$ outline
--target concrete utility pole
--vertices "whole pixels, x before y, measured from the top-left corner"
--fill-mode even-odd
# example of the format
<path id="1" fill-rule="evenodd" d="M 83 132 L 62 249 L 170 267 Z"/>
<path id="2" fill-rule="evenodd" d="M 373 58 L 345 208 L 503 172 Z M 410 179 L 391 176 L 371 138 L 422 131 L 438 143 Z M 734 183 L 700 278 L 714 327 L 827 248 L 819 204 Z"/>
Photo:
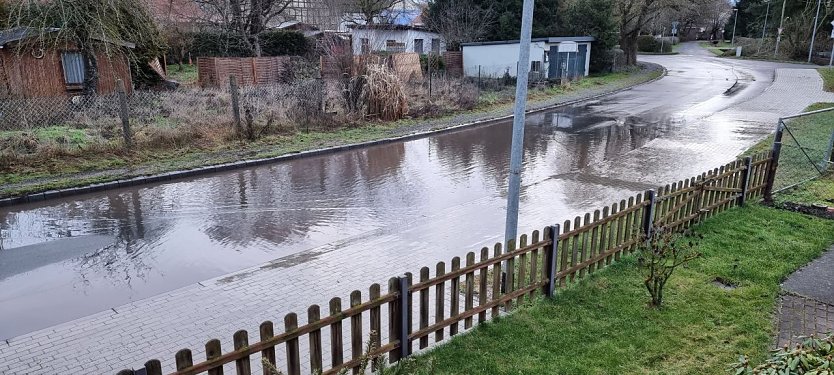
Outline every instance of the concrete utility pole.
<path id="1" fill-rule="evenodd" d="M 737 21 L 739 8 L 733 8 L 734 14 L 734 23 L 732 36 L 731 45 L 735 46 L 735 36 Z"/>
<path id="2" fill-rule="evenodd" d="M 814 19 L 814 24 L 812 32 L 812 37 L 810 45 L 808 57 L 808 61 L 806 62 L 810 63 L 811 62 L 814 45 L 814 44 L 818 22 L 819 13 L 821 4 L 821 0 L 818 0 L 816 15 Z"/>
<path id="3" fill-rule="evenodd" d="M 510 160 L 509 181 L 505 235 L 505 242 L 517 238 L 521 176 L 524 130 L 526 114 L 525 112 L 527 101 L 530 60 L 530 50 L 534 4 L 534 0 L 524 0 L 523 5 L 522 21 L 515 101 L 512 139 Z M 506 262 L 503 266 L 506 272 Z"/>
<path id="4" fill-rule="evenodd" d="M 766 34 L 766 30 L 769 13 L 770 0 L 764 0 L 767 5 L 766 10 L 766 14 L 763 27 L 762 35 L 757 52 L 757 55 L 760 51 Z"/>
<path id="5" fill-rule="evenodd" d="M 783 30 L 783 25 L 785 17 L 785 9 L 787 0 L 783 0 L 783 2 L 781 14 L 779 27 L 777 33 L 777 37 L 774 55 L 774 58 L 778 56 L 779 47 Z"/>

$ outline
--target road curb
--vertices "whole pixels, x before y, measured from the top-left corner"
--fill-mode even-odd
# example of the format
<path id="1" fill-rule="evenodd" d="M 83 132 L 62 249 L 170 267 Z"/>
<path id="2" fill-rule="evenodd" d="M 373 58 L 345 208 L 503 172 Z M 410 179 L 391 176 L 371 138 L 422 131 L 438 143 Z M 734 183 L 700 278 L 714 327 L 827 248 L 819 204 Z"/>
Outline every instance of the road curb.
<path id="1" fill-rule="evenodd" d="M 0 207 L 5 207 L 97 192 L 130 187 L 198 176 L 263 165 L 309 157 L 319 156 L 361 148 L 377 146 L 397 142 L 413 140 L 475 127 L 492 125 L 513 118 L 508 115 L 474 121 L 428 131 L 364 142 L 286 154 L 274 157 L 248 160 L 169 172 L 147 176 L 142 176 L 108 182 L 63 189 L 51 190 L 14 197 L 0 199 Z M 605 93 L 559 103 L 527 111 L 526 114 L 533 114 L 597 99 L 658 81 L 668 75 L 668 69 L 658 64 L 644 62 L 643 64 L 654 65 L 661 68 L 661 75 L 648 81 L 642 82 Z"/>

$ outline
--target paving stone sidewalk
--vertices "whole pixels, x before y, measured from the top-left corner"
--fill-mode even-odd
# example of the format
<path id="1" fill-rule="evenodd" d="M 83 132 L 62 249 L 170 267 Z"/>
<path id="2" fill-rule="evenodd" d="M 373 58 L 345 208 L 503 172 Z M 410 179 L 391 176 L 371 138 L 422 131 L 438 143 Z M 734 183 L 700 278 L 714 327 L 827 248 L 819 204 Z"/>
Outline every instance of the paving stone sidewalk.
<path id="1" fill-rule="evenodd" d="M 776 344 L 780 347 L 798 343 L 798 336 L 821 335 L 834 332 L 834 246 L 822 256 L 790 276 L 782 285 L 783 290 L 787 293 L 781 297 L 778 311 L 779 331 Z"/>
<path id="2" fill-rule="evenodd" d="M 281 317 L 294 310 L 305 321 L 307 305 L 316 304 L 325 306 L 332 296 L 347 297 L 354 288 L 365 290 L 372 282 L 385 285 L 389 277 L 408 271 L 414 272 L 422 266 L 463 254 L 443 254 L 439 260 L 437 251 L 429 246 L 415 246 L 409 257 L 379 258 L 359 270 L 346 270 L 342 265 L 369 256 L 376 244 L 372 237 L 362 246 L 341 248 L 336 244 L 284 258 L 228 276 L 210 280 L 53 327 L 16 337 L 0 344 L 0 374 L 110 374 L 127 367 L 139 367 L 150 358 L 160 358 L 166 371 L 173 369 L 173 353 L 182 348 L 192 348 L 195 360 L 204 358 L 203 346 L 208 339 L 219 338 L 224 348 L 232 348 L 231 336 L 236 330 L 245 329 L 250 332 L 250 340 L 254 341 L 259 324 L 266 320 L 276 321 L 276 327 L 282 327 Z M 793 98 L 789 110 L 805 106 L 831 94 L 821 92 L 821 81 L 793 79 L 795 72 L 780 71 L 776 83 L 764 95 L 775 95 L 779 92 Z M 764 112 L 769 99 L 754 99 L 752 104 Z M 408 227 L 395 235 L 408 235 Z M 811 77 L 811 72 L 796 73 Z"/>

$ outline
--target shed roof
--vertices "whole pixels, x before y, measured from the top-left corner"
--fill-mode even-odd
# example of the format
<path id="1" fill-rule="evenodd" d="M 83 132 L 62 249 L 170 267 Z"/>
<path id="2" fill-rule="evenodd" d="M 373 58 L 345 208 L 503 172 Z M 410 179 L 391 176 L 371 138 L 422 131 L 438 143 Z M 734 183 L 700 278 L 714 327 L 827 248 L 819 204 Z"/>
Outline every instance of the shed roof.
<path id="1" fill-rule="evenodd" d="M 0 49 L 9 43 L 20 41 L 38 35 L 42 32 L 45 33 L 52 33 L 60 31 L 60 28 L 48 28 L 40 30 L 35 28 L 22 26 L 0 31 Z M 135 44 L 133 43 L 121 41 L 113 41 L 103 37 L 95 38 L 100 41 L 114 44 L 129 48 L 135 48 Z"/>
<path id="2" fill-rule="evenodd" d="M 534 38 L 530 41 L 535 42 L 558 43 L 570 41 L 575 42 L 594 42 L 595 38 L 591 36 L 568 36 L 566 37 L 554 37 Z M 494 41 L 474 42 L 462 43 L 461 46 L 470 46 L 493 45 L 517 44 L 521 42 L 518 40 L 509 40 L 505 41 Z"/>

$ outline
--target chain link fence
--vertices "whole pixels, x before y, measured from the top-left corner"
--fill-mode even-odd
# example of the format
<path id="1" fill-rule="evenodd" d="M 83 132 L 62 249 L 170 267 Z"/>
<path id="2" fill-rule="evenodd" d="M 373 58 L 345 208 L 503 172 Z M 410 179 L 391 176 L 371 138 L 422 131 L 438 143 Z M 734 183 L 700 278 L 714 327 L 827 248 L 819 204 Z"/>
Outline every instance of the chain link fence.
<path id="1" fill-rule="evenodd" d="M 779 154 L 778 167 L 773 182 L 773 192 L 779 192 L 828 174 L 832 171 L 832 148 L 834 144 L 834 107 L 832 107 L 790 116 L 780 119 L 775 139 L 775 145 L 774 150 L 778 150 Z"/>

